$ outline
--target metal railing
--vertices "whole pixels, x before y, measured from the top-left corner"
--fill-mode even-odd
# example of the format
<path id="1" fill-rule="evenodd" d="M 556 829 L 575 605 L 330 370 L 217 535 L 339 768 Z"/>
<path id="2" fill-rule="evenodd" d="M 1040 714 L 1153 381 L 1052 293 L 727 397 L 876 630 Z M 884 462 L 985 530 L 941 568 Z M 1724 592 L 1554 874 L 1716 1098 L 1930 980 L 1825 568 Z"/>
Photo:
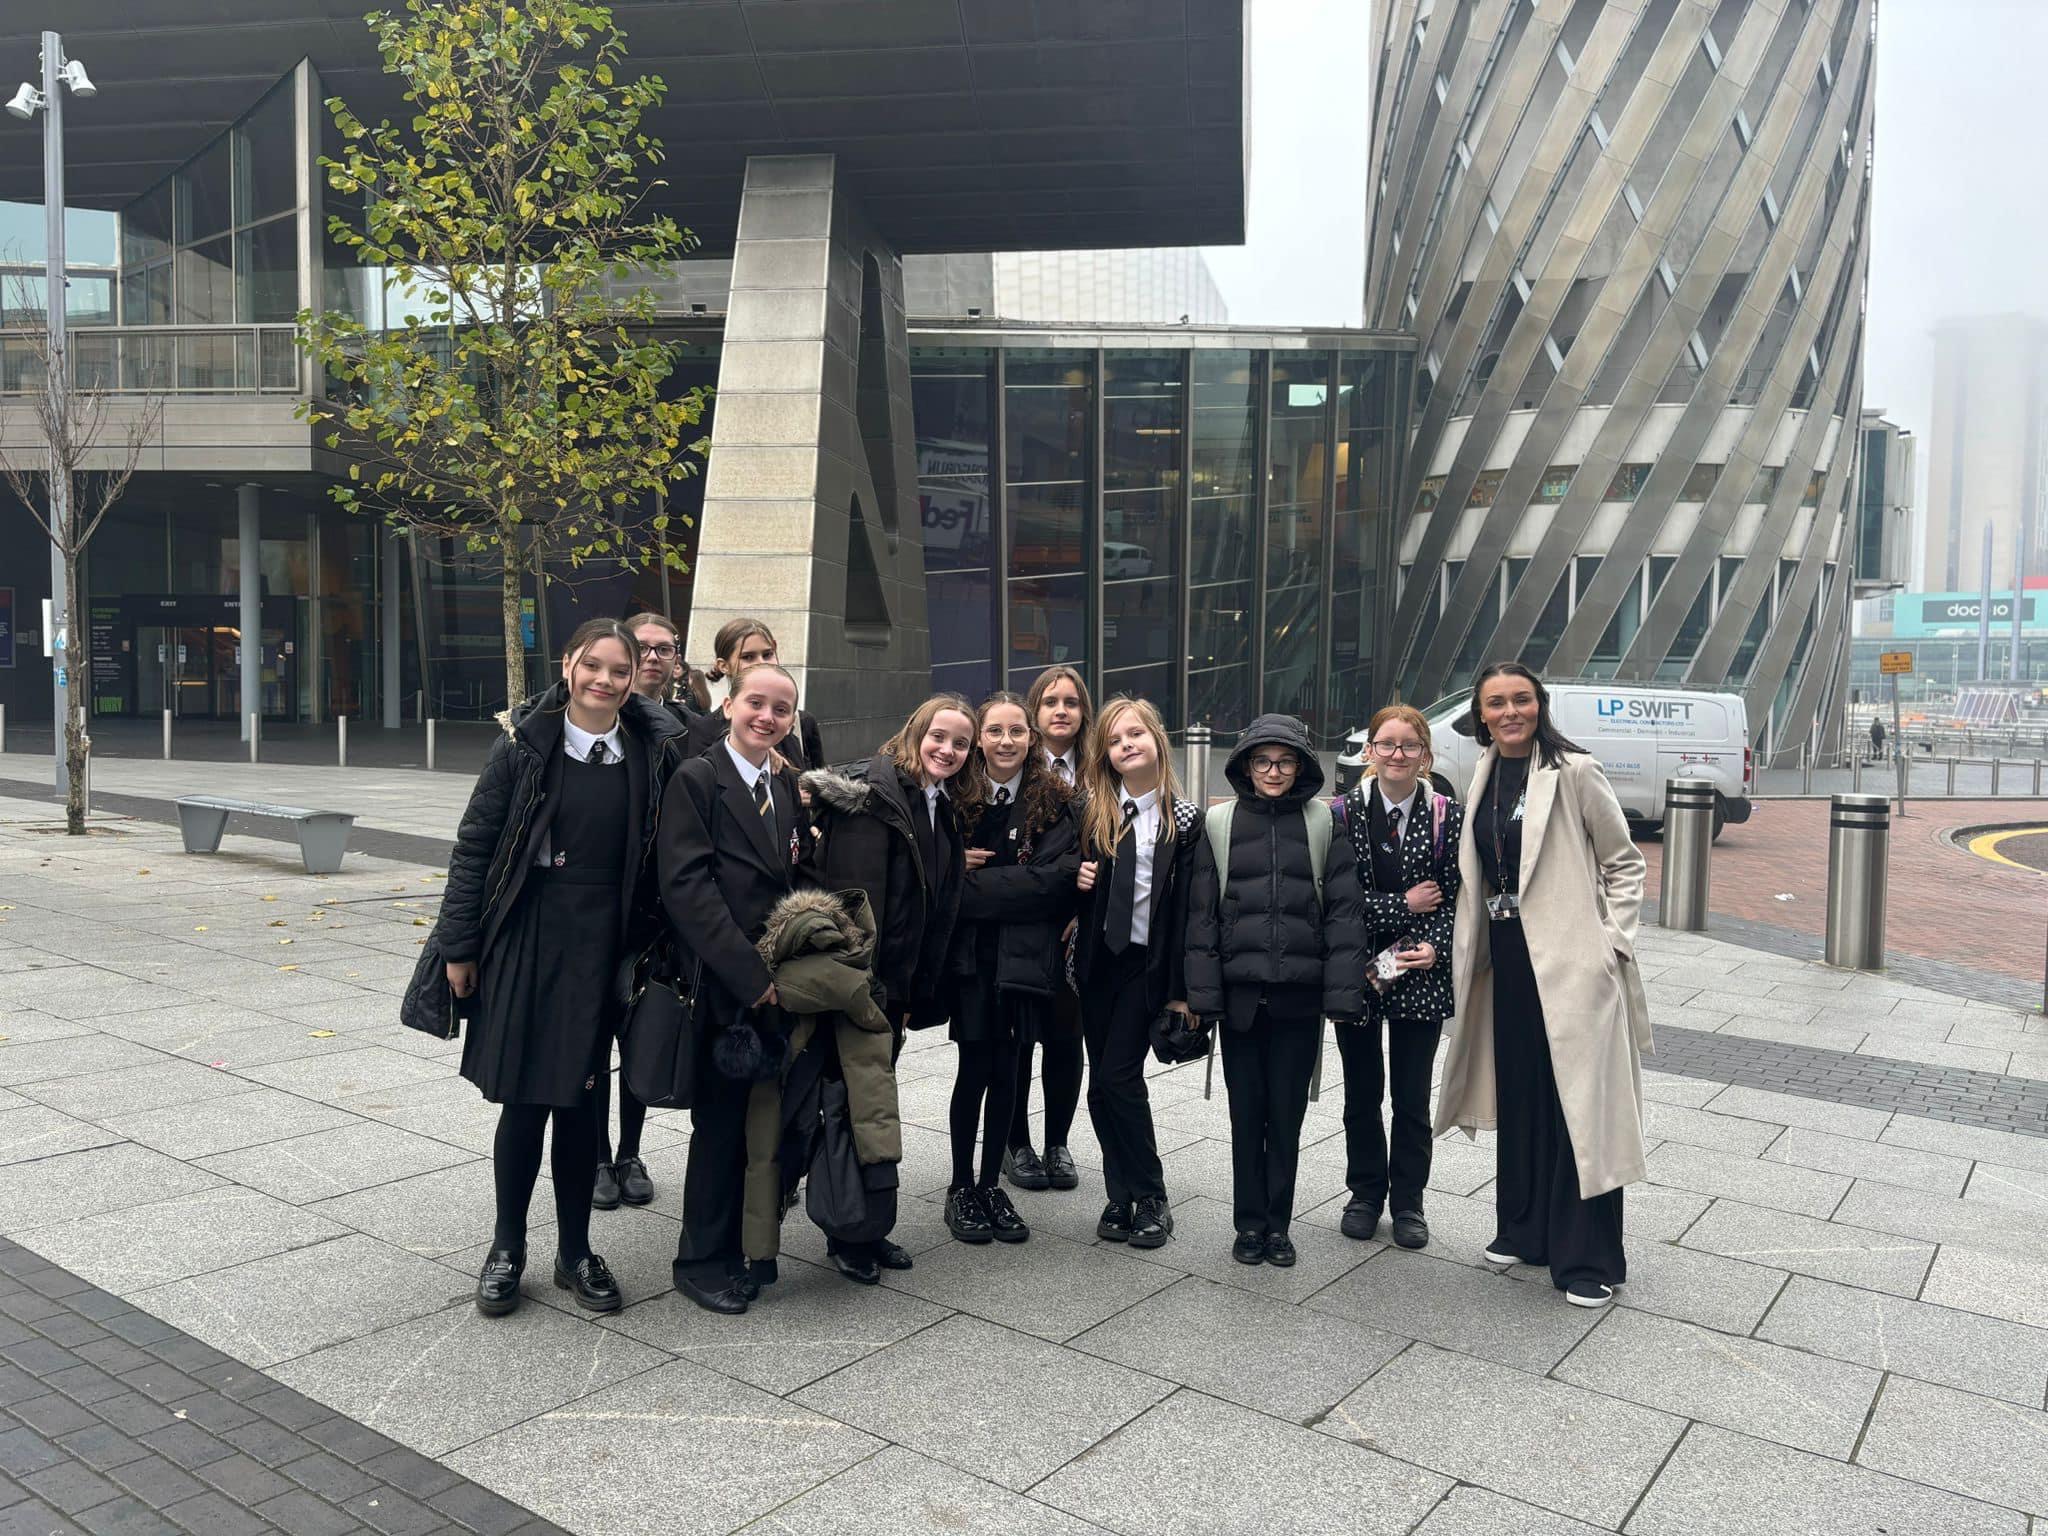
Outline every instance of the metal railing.
<path id="1" fill-rule="evenodd" d="M 221 394 L 305 394 L 306 367 L 291 324 L 82 327 L 69 333 L 68 351 L 73 389 L 86 392 L 182 395 Z M 0 393 L 32 393 L 42 390 L 44 379 L 40 333 L 12 330 L 0 333 Z"/>

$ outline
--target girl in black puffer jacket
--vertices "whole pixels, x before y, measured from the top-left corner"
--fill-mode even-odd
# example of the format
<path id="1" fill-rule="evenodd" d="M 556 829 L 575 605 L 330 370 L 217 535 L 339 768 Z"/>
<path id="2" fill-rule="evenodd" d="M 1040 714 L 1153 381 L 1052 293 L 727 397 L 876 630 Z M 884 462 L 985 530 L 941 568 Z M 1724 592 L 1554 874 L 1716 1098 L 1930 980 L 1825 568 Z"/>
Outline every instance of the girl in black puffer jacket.
<path id="1" fill-rule="evenodd" d="M 950 1113 L 954 1173 L 944 1215 L 955 1238 L 970 1243 L 1025 1241 L 1031 1234 L 998 1184 L 1018 1081 L 1019 1044 L 1047 1021 L 1056 992 L 1064 985 L 1060 931 L 1078 906 L 1079 826 L 1072 792 L 1053 771 L 1021 697 L 1000 691 L 981 704 L 978 743 L 987 802 L 962 819 L 966 837 L 965 870 L 953 956 L 954 998 L 950 1031 L 960 1054 Z M 983 1130 L 978 1182 L 974 1160 L 977 1125 Z"/>
<path id="2" fill-rule="evenodd" d="M 1365 949 L 1363 906 L 1350 841 L 1335 835 L 1329 807 L 1315 799 L 1325 780 L 1306 727 L 1291 716 L 1267 715 L 1254 720 L 1233 751 L 1225 773 L 1238 798 L 1207 813 L 1205 834 L 1195 848 L 1189 893 L 1185 965 L 1189 1008 L 1198 1016 L 1223 1022 L 1222 1050 L 1232 1132 L 1236 1260 L 1290 1266 L 1296 1255 L 1289 1236 L 1302 1124 L 1325 1016 L 1349 1022 L 1362 1016 Z"/>

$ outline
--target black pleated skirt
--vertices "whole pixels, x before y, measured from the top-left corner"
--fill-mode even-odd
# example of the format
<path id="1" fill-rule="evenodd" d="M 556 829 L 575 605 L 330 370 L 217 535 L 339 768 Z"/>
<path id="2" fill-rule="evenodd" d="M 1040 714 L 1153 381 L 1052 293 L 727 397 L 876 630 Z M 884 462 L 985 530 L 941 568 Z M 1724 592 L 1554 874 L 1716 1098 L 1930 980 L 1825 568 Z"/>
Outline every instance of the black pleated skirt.
<path id="1" fill-rule="evenodd" d="M 618 915 L 621 870 L 533 868 L 486 964 L 480 968 L 480 1019 L 502 1019 L 502 1026 L 474 1028 L 465 1040 L 461 1073 L 494 1102 L 576 1107 L 594 1092 L 596 1075 L 606 1070 L 617 1006 L 612 997 L 612 983 L 621 948 Z"/>

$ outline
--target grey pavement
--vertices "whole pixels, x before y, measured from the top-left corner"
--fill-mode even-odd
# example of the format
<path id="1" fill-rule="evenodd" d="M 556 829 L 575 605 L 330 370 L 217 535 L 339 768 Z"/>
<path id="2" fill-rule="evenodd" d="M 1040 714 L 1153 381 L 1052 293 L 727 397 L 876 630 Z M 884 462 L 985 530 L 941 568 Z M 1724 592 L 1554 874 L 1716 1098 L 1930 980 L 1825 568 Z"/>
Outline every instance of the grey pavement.
<path id="1" fill-rule="evenodd" d="M 710 1318 L 669 1291 L 688 1117 L 656 1111 L 646 1138 L 655 1205 L 597 1215 L 594 1233 L 632 1304 L 604 1320 L 577 1313 L 536 1264 L 517 1314 L 482 1320 L 468 1293 L 489 1234 L 491 1109 L 456 1074 L 456 1050 L 398 1027 L 395 1008 L 442 883 L 432 863 L 351 855 L 341 875 L 306 877 L 285 844 L 232 836 L 218 856 L 186 856 L 167 826 L 109 817 L 82 841 L 52 831 L 48 804 L 0 797 L 0 1235 L 263 1381 L 279 1403 L 402 1449 L 409 1472 L 579 1532 L 1324 1532 L 2016 1532 L 2048 1528 L 2047 1116 L 2027 1120 L 2048 1067 L 2041 1017 L 1707 938 L 1645 930 L 1639 958 L 1675 1071 L 1648 1057 L 1650 1180 L 1627 1192 L 1630 1282 L 1605 1314 L 1568 1309 L 1538 1271 L 1488 1272 L 1477 1252 L 1493 1235 L 1491 1139 L 1441 1141 L 1428 1206 L 1436 1239 L 1422 1254 L 1342 1238 L 1342 1088 L 1334 1049 L 1306 1124 L 1294 1270 L 1233 1264 L 1226 1101 L 1203 1098 L 1200 1067 L 1153 1071 L 1152 1095 L 1179 1221 L 1174 1241 L 1146 1255 L 1094 1240 L 1100 1158 L 1084 1116 L 1074 1135 L 1081 1190 L 1015 1197 L 1034 1234 L 1019 1248 L 954 1245 L 941 1223 L 952 1046 L 915 1036 L 903 1060 L 905 1241 L 917 1265 L 874 1289 L 846 1285 L 799 1214 L 789 1224 L 783 1280 L 743 1319 Z M 101 765 L 157 798 L 190 785 L 321 803 L 330 789 L 398 834 L 446 840 L 468 779 L 295 767 Z M 430 1530 L 462 1521 L 464 1507 L 362 1504 L 340 1456 L 327 1489 L 290 1485 L 366 1528 Z M 85 1453 L 30 1469 L 76 1502 L 100 1491 Z M 347 1529 L 262 1515 L 237 1526 L 232 1501 L 192 1506 L 202 1529 Z M 262 1445 L 248 1451 L 247 1492 L 271 1489 Z M 2013 1111 L 1998 1123 L 1936 1117 L 1980 1103 Z M 545 1185 L 535 1204 L 534 1251 L 547 1251 Z M 0 1349 L 0 1383 L 36 1367 Z"/>

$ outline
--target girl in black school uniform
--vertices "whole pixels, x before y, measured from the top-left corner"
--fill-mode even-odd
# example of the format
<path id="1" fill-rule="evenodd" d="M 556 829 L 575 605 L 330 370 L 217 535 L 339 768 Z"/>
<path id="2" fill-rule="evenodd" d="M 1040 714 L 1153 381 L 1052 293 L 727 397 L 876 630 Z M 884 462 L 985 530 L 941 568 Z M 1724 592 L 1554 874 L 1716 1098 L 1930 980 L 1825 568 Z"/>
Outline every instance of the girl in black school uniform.
<path id="1" fill-rule="evenodd" d="M 801 784 L 809 799 L 817 837 L 807 860 L 809 881 L 828 892 L 859 888 L 867 894 L 878 928 L 875 968 L 899 1054 L 905 1030 L 946 1024 L 952 1007 L 948 958 L 960 904 L 965 864 L 961 819 L 979 815 L 982 790 L 979 772 L 971 770 L 976 728 L 972 710 L 958 695 L 938 694 L 925 701 L 870 761 L 861 780 L 819 769 L 803 774 Z M 840 1274 L 863 1285 L 877 1283 L 880 1268 L 908 1270 L 913 1261 L 900 1246 L 886 1239 L 872 1245 L 827 1245 Z"/>
<path id="2" fill-rule="evenodd" d="M 1388 956 L 1396 972 L 1390 979 L 1368 969 L 1363 1025 L 1336 1030 L 1345 1086 L 1344 1118 L 1349 1196 L 1340 1227 L 1350 1239 L 1370 1239 L 1390 1202 L 1393 1240 L 1405 1248 L 1422 1248 L 1430 1239 L 1422 1199 L 1431 1164 L 1430 1079 L 1444 1020 L 1455 1012 L 1449 956 L 1461 879 L 1457 860 L 1464 808 L 1431 786 L 1431 734 L 1426 719 L 1410 705 L 1388 705 L 1368 723 L 1368 754 L 1373 771 L 1338 802 L 1338 816 L 1356 855 L 1355 867 L 1364 895 L 1368 957 Z M 1382 1127 L 1381 1103 L 1391 1090 L 1392 1137 Z"/>
<path id="3" fill-rule="evenodd" d="M 955 995 L 951 1033 L 960 1054 L 950 1116 L 954 1175 L 944 1213 L 954 1237 L 967 1243 L 1022 1242 L 1031 1234 L 998 1183 L 1018 1080 L 1019 1047 L 1066 988 L 1059 935 L 1075 909 L 1080 836 L 1073 793 L 1051 769 L 1021 697 L 1000 691 L 984 701 L 979 713 L 979 748 L 987 802 L 966 830 L 965 872 L 955 953 Z M 983 1130 L 978 1179 L 974 1176 L 976 1124 Z"/>
<path id="4" fill-rule="evenodd" d="M 1082 771 L 1087 798 L 1077 887 L 1083 894 L 1076 936 L 1075 962 L 1089 1066 L 1088 1108 L 1102 1150 L 1108 1201 L 1096 1227 L 1099 1238 L 1140 1248 L 1160 1247 L 1173 1227 L 1144 1078 L 1152 1022 L 1163 1009 L 1187 1013 L 1183 973 L 1187 865 L 1201 824 L 1201 811 L 1179 794 L 1163 722 L 1151 703 L 1119 696 L 1108 701 L 1090 738 Z"/>
<path id="5" fill-rule="evenodd" d="M 1209 825 L 1193 854 L 1188 903 L 1186 976 L 1188 1005 L 1198 1016 L 1219 1021 L 1231 1126 L 1235 1239 L 1231 1255 L 1240 1263 L 1292 1267 L 1297 1257 L 1290 1235 L 1301 1132 L 1326 1016 L 1350 1026 L 1362 1015 L 1365 959 L 1362 901 L 1349 841 L 1336 836 L 1331 808 L 1315 800 L 1324 776 L 1306 725 L 1290 715 L 1264 715 L 1252 721 L 1231 753 L 1224 773 L 1237 799 L 1208 811 Z"/>
<path id="6" fill-rule="evenodd" d="M 613 977 L 622 960 L 654 924 L 647 860 L 665 784 L 681 753 L 678 730 L 666 712 L 632 692 L 640 654 L 632 633 L 610 619 L 579 626 L 564 653 L 561 682 L 507 714 L 507 732 L 492 747 L 458 829 L 440 916 L 401 1013 L 410 1026 L 445 1035 L 446 994 L 471 1000 L 460 1072 L 502 1109 L 493 1149 L 496 1215 L 492 1242 L 477 1282 L 476 1305 L 486 1316 L 510 1313 L 520 1302 L 528 1213 L 550 1120 L 558 1244 L 552 1279 L 588 1311 L 615 1312 L 623 1304 L 617 1281 L 589 1244 L 592 1178 L 601 1136 L 599 1084 L 606 1074 L 614 1022 Z"/>
<path id="7" fill-rule="evenodd" d="M 765 663 L 779 664 L 779 649 L 774 634 L 761 619 L 740 616 L 722 625 L 714 637 L 715 658 L 706 676 L 708 681 L 737 678 L 749 667 Z M 791 730 L 778 749 L 785 763 L 799 773 L 825 766 L 821 734 L 816 720 L 809 712 L 799 709 Z M 686 745 L 688 755 L 702 755 L 726 732 L 725 716 L 721 709 L 713 708 L 691 720 Z"/>
<path id="8" fill-rule="evenodd" d="M 805 824 L 794 776 L 773 759 L 797 717 L 797 685 L 784 669 L 772 663 L 752 666 L 736 677 L 723 708 L 730 730 L 707 754 L 684 762 L 669 781 L 657 843 L 662 898 L 678 948 L 702 963 L 696 1010 L 699 1038 L 682 1225 L 672 1276 L 677 1290 L 707 1311 L 740 1314 L 759 1294 L 759 1279 L 748 1275 L 742 1249 L 746 1110 L 752 1084 L 723 1076 L 713 1058 L 713 1046 L 729 1024 L 777 1001 L 769 969 L 755 947 L 773 907 L 795 886 Z"/>
<path id="9" fill-rule="evenodd" d="M 1079 1184 L 1078 1168 L 1066 1143 L 1080 1100 L 1084 1075 L 1083 1038 L 1079 1001 L 1070 987 L 1059 985 L 1049 1009 L 1037 1010 L 1034 1017 L 1020 1017 L 1015 1097 L 1002 1173 L 1014 1187 L 1024 1190 L 1074 1190 Z M 1057 664 L 1038 674 L 1024 699 L 1027 719 L 1036 727 L 1045 761 L 1056 779 L 1079 796 L 1081 757 L 1093 715 L 1088 686 L 1075 668 Z M 1028 1119 L 1034 1045 L 1042 1049 L 1042 1081 L 1045 1109 L 1043 1160 L 1034 1149 Z"/>

